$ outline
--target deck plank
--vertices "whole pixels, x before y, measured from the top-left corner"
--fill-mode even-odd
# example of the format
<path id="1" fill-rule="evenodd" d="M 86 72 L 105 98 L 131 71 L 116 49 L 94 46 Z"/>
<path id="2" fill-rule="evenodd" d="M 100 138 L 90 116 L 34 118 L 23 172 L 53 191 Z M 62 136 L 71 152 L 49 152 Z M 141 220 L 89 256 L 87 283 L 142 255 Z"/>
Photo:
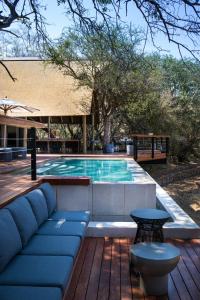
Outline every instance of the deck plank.
<path id="1" fill-rule="evenodd" d="M 78 285 L 75 292 L 74 299 L 75 300 L 81 300 L 85 299 L 86 294 L 91 271 L 93 263 L 94 256 L 96 247 L 97 240 L 95 238 L 93 239 L 89 239 L 89 243 L 86 255 L 85 254 L 85 259 L 81 272 L 79 279 Z"/>
<path id="2" fill-rule="evenodd" d="M 200 240 L 184 241 L 169 241 L 181 249 L 181 257 L 177 267 L 170 273 L 169 278 L 168 295 L 160 297 L 145 296 L 139 286 L 139 279 L 134 273 L 129 271 L 129 261 L 130 255 L 129 248 L 132 241 L 126 238 L 114 239 L 106 237 L 104 238 L 86 238 L 79 256 L 65 300 L 121 300 L 191 300 L 200 300 L 200 261 L 199 257 L 200 251 Z"/>
<path id="3" fill-rule="evenodd" d="M 121 283 L 121 300 L 132 300 L 131 283 L 130 277 L 129 260 L 129 247 L 128 240 L 126 239 L 120 239 L 120 246 L 121 264 L 121 279 L 120 277 Z"/>
<path id="4" fill-rule="evenodd" d="M 168 299 L 171 300 L 179 300 L 181 299 L 178 294 L 177 290 L 174 284 L 171 274 L 169 275 L 168 284 Z"/>
<path id="5" fill-rule="evenodd" d="M 86 300 L 92 300 L 90 299 L 96 300 L 98 295 L 98 291 L 100 276 L 101 267 L 103 251 L 104 247 L 104 239 L 102 238 L 97 240 L 96 249 L 95 253 L 92 267 L 87 291 L 86 296 Z"/>
<path id="6" fill-rule="evenodd" d="M 181 257 L 180 262 L 183 261 L 185 266 L 182 270 L 181 268 L 181 274 L 184 280 L 186 286 L 193 299 L 200 299 L 200 290 L 199 292 L 200 286 L 200 274 L 197 269 L 191 258 L 188 254 L 185 248 L 183 243 L 176 243 L 176 244 L 180 249 L 181 253 Z M 181 267 L 182 265 L 183 264 L 178 264 L 178 267 Z"/>
<path id="7" fill-rule="evenodd" d="M 192 299 L 186 287 L 182 277 L 178 269 L 178 267 L 176 267 L 171 273 L 172 278 L 179 295 L 181 298 L 181 300 L 188 300 Z M 180 262 L 179 263 L 180 265 Z"/>
<path id="8" fill-rule="evenodd" d="M 120 294 L 120 284 L 121 286 L 120 279 L 120 248 L 119 239 L 113 239 L 112 248 L 112 257 L 111 268 L 110 287 L 110 293 L 109 300 L 120 300 L 121 295 Z"/>
<path id="9" fill-rule="evenodd" d="M 195 249 L 193 249 L 191 244 L 190 243 L 186 243 L 185 245 L 184 243 L 184 247 L 185 249 L 192 261 L 199 273 L 200 273 L 200 258 L 198 254 L 196 253 Z"/>
<path id="10" fill-rule="evenodd" d="M 73 274 L 69 287 L 65 296 L 64 300 L 73 300 L 74 298 L 75 292 L 78 285 L 80 276 L 85 259 L 86 254 L 88 250 L 89 243 L 89 239 L 87 237 L 84 242 L 76 264 L 75 271 Z"/>
<path id="11" fill-rule="evenodd" d="M 112 248 L 112 243 L 111 239 L 107 238 L 105 238 L 104 251 L 102 260 L 100 277 L 99 284 L 98 296 L 97 299 L 100 300 L 107 300 L 109 299 L 110 281 L 110 270 L 111 266 Z"/>

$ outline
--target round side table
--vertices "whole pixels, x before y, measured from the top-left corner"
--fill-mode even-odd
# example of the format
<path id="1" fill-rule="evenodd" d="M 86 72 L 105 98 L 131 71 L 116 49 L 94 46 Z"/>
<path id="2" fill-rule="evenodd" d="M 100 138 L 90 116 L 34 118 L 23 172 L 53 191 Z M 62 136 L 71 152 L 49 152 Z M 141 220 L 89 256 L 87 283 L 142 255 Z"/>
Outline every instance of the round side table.
<path id="1" fill-rule="evenodd" d="M 163 230 L 162 229 L 163 225 L 170 219 L 170 214 L 165 211 L 157 209 L 150 209 L 146 208 L 148 209 L 138 209 L 131 211 L 130 215 L 132 218 L 137 224 L 137 230 L 134 242 L 134 244 L 141 242 L 147 241 L 152 242 L 164 242 Z"/>
<path id="2" fill-rule="evenodd" d="M 148 243 L 139 243 L 136 245 L 132 245 L 130 251 L 131 255 L 131 259 L 133 263 L 135 268 L 140 275 L 140 287 L 144 290 L 145 295 L 149 295 L 160 296 L 168 293 L 168 273 L 172 271 L 176 266 L 179 260 L 180 256 L 180 250 L 176 247 L 170 244 L 166 243 Z"/>

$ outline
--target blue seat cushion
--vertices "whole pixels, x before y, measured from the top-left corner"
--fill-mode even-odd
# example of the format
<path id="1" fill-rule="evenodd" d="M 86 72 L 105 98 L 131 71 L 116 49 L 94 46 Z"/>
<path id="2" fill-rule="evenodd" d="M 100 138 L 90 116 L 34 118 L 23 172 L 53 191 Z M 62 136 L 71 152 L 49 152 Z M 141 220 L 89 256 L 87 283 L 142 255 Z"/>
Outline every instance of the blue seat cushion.
<path id="1" fill-rule="evenodd" d="M 7 209 L 1 209 L 0 212 L 0 272 L 2 272 L 6 266 L 15 255 L 21 250 L 22 246 L 20 235 L 16 225 L 11 214 L 10 213 Z"/>
<path id="2" fill-rule="evenodd" d="M 34 214 L 36 218 L 39 227 L 48 217 L 48 212 L 46 200 L 43 193 L 40 189 L 36 189 L 32 191 L 25 195 L 28 199 L 32 208 Z"/>
<path id="3" fill-rule="evenodd" d="M 62 300 L 62 293 L 60 289 L 55 287 L 42 287 L 22 286 L 0 286 L 0 299 L 3 300 L 54 300 Z"/>
<path id="4" fill-rule="evenodd" d="M 44 235 L 56 235 L 60 236 L 64 235 L 68 236 L 69 235 L 74 236 L 78 236 L 82 238 L 85 234 L 86 228 L 86 223 L 84 222 L 70 222 L 63 220 L 59 220 L 61 221 L 47 221 L 41 226 L 37 232 L 37 234 Z"/>
<path id="5" fill-rule="evenodd" d="M 6 207 L 10 212 L 16 224 L 20 234 L 23 246 L 26 245 L 26 244 L 33 234 L 37 231 L 38 227 L 38 225 L 35 217 L 29 202 L 24 196 L 18 198 Z"/>
<path id="6" fill-rule="evenodd" d="M 56 206 L 56 195 L 55 191 L 52 186 L 48 183 L 44 183 L 39 186 L 39 189 L 41 189 L 46 199 L 46 201 L 48 209 L 49 216 L 51 215 L 54 210 L 55 212 Z"/>
<path id="7" fill-rule="evenodd" d="M 88 223 L 90 218 L 90 212 L 88 211 L 55 211 L 50 217 L 50 219 L 55 220 L 65 219 L 67 221 L 77 221 L 84 222 Z"/>
<path id="8" fill-rule="evenodd" d="M 74 260 L 76 256 L 80 245 L 80 237 L 74 236 L 54 236 L 40 235 L 36 235 L 32 237 L 27 246 L 20 252 L 20 254 L 29 255 L 60 255 L 69 256 L 73 257 Z"/>
<path id="9" fill-rule="evenodd" d="M 66 286 L 73 266 L 73 258 L 69 256 L 39 256 L 21 255 L 17 255 L 0 275 L 0 285 L 12 285 L 35 286 L 58 287 L 63 290 Z"/>

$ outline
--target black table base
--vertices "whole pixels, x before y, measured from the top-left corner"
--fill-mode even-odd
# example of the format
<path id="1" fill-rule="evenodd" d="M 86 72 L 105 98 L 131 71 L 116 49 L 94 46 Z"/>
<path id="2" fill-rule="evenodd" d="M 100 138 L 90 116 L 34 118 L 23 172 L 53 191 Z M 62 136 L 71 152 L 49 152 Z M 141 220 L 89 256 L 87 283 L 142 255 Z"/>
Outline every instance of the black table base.
<path id="1" fill-rule="evenodd" d="M 162 227 L 165 222 L 161 221 L 155 221 L 155 220 L 151 222 L 148 220 L 142 220 L 142 222 L 139 221 L 141 220 L 136 220 L 136 218 L 134 218 L 134 220 L 137 224 L 137 230 L 136 235 L 134 240 L 134 244 L 141 242 L 164 242 L 164 238 L 163 234 Z"/>
<path id="2" fill-rule="evenodd" d="M 162 210 L 154 209 L 138 209 L 131 212 L 130 215 L 137 225 L 137 230 L 134 242 L 134 244 L 141 242 L 164 242 L 164 237 L 162 228 L 165 223 L 169 220 L 170 216 L 168 213 Z"/>

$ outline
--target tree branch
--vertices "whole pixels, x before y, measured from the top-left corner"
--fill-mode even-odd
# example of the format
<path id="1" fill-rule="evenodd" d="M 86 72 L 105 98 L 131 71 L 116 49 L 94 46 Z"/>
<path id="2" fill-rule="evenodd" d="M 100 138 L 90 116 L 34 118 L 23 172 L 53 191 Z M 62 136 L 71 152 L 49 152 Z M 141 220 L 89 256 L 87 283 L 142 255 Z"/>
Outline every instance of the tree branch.
<path id="1" fill-rule="evenodd" d="M 14 77 L 9 70 L 5 64 L 0 60 L 0 65 L 2 65 L 4 69 L 5 69 L 9 76 L 12 80 L 14 82 L 18 79 Z"/>

